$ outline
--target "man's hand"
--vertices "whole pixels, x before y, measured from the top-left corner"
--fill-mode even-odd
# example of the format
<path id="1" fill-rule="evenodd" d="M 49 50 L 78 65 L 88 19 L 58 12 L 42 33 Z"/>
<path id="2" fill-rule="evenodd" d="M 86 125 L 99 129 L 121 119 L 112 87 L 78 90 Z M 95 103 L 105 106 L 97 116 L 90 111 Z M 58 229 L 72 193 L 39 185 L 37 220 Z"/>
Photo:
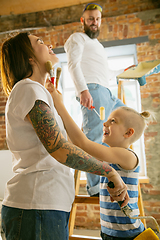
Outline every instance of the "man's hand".
<path id="1" fill-rule="evenodd" d="M 88 90 L 83 90 L 85 91 L 81 92 L 80 97 L 80 104 L 88 108 L 89 110 L 93 104 L 93 100 L 91 95 Z"/>

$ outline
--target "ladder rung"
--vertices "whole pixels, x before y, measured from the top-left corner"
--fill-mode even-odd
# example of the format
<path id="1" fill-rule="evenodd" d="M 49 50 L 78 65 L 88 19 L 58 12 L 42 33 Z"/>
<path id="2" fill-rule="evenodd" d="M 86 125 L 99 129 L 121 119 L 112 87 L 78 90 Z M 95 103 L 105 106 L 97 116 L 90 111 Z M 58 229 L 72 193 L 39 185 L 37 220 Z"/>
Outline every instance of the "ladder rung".
<path id="1" fill-rule="evenodd" d="M 76 195 L 75 198 L 74 203 L 81 203 L 84 204 L 82 203 L 89 204 L 99 204 L 99 197 L 91 197 L 87 195 Z"/>

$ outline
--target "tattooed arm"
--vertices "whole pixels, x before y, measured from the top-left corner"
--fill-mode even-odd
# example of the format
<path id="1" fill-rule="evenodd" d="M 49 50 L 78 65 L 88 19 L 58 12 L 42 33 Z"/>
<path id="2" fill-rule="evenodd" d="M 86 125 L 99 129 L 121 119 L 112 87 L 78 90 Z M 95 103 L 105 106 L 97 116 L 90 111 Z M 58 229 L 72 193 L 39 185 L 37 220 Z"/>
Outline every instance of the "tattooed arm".
<path id="1" fill-rule="evenodd" d="M 125 198 L 124 205 L 126 205 L 129 199 L 127 192 L 127 187 L 121 179 L 118 173 L 106 163 L 97 160 L 93 157 L 88 154 L 81 149 L 66 140 L 63 136 L 61 132 L 53 114 L 49 106 L 41 100 L 37 100 L 34 106 L 27 116 L 29 120 L 33 126 L 39 138 L 46 149 L 51 156 L 61 163 L 69 167 L 83 171 L 84 171 L 107 177 L 109 181 L 113 181 L 115 186 L 114 190 L 110 188 L 110 194 L 115 194 L 114 200 L 120 201 Z M 123 193 L 118 197 L 119 192 Z"/>

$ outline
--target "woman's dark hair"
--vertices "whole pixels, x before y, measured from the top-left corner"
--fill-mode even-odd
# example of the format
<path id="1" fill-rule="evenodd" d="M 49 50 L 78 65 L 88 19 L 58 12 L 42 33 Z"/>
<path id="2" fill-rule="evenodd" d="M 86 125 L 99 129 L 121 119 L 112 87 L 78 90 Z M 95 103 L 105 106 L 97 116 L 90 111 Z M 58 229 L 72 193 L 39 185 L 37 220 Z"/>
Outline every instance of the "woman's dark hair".
<path id="1" fill-rule="evenodd" d="M 17 36 L 12 37 L 4 42 L 2 46 L 1 57 L 1 73 L 3 89 L 7 97 L 10 93 L 13 87 L 16 83 L 24 78 L 29 77 L 33 74 L 32 64 L 31 66 L 29 59 L 30 58 L 36 59 L 30 40 L 28 36 L 30 32 L 25 32 L 15 35 Z"/>

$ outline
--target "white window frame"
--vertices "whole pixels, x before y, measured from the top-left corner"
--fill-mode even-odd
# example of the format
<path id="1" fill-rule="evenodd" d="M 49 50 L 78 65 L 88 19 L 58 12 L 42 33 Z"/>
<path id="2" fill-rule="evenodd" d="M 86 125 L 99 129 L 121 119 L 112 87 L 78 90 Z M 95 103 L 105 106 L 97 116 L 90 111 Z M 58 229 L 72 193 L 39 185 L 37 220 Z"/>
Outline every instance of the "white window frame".
<path id="1" fill-rule="evenodd" d="M 65 98 L 65 94 L 68 92 L 72 92 L 72 96 L 74 91 L 74 95 L 75 93 L 74 85 L 71 86 L 66 88 L 65 85 L 64 81 L 68 81 L 68 80 L 70 76 L 69 72 L 67 72 L 67 80 L 66 78 L 67 64 L 67 60 L 66 53 L 60 53 L 62 54 L 57 54 L 57 56 L 60 60 L 60 63 L 58 64 L 62 69 L 62 73 L 60 81 L 60 85 L 59 87 L 64 97 L 64 103 L 68 111 L 74 120 L 81 129 L 82 119 L 81 112 L 79 103 L 75 99 L 73 100 L 72 98 L 72 104 L 76 109 L 76 118 L 78 114 L 78 118 L 76 119 L 72 113 L 75 110 L 71 110 L 70 106 L 68 106 L 66 101 Z M 121 59 L 126 57 L 127 56 L 132 56 L 133 60 L 133 64 L 137 64 L 136 44 L 129 44 L 131 45 L 127 45 L 110 47 L 105 48 L 107 53 L 108 63 L 114 59 Z M 145 152 L 144 139 L 144 135 L 142 135 L 140 139 L 134 144 L 133 143 L 133 148 L 137 154 L 139 156 L 140 162 L 140 178 L 143 179 L 147 179 L 146 162 Z M 124 83 L 124 88 L 130 85 L 134 85 L 135 90 L 137 94 L 136 99 L 137 100 L 136 105 L 134 108 L 139 112 L 141 112 L 141 104 L 140 87 L 138 81 L 134 80 L 126 80 L 122 83 Z M 117 87 L 118 90 L 118 86 L 115 79 L 115 81 L 111 82 L 110 85 L 110 89 L 112 92 L 112 88 Z M 134 149 L 134 145 L 139 145 L 139 149 L 137 153 L 135 148 Z M 123 67 L 119 66 L 120 69 L 128 67 L 130 65 L 127 65 Z M 125 103 L 129 106 L 127 102 Z M 77 113 L 78 110 L 79 114 Z"/>

